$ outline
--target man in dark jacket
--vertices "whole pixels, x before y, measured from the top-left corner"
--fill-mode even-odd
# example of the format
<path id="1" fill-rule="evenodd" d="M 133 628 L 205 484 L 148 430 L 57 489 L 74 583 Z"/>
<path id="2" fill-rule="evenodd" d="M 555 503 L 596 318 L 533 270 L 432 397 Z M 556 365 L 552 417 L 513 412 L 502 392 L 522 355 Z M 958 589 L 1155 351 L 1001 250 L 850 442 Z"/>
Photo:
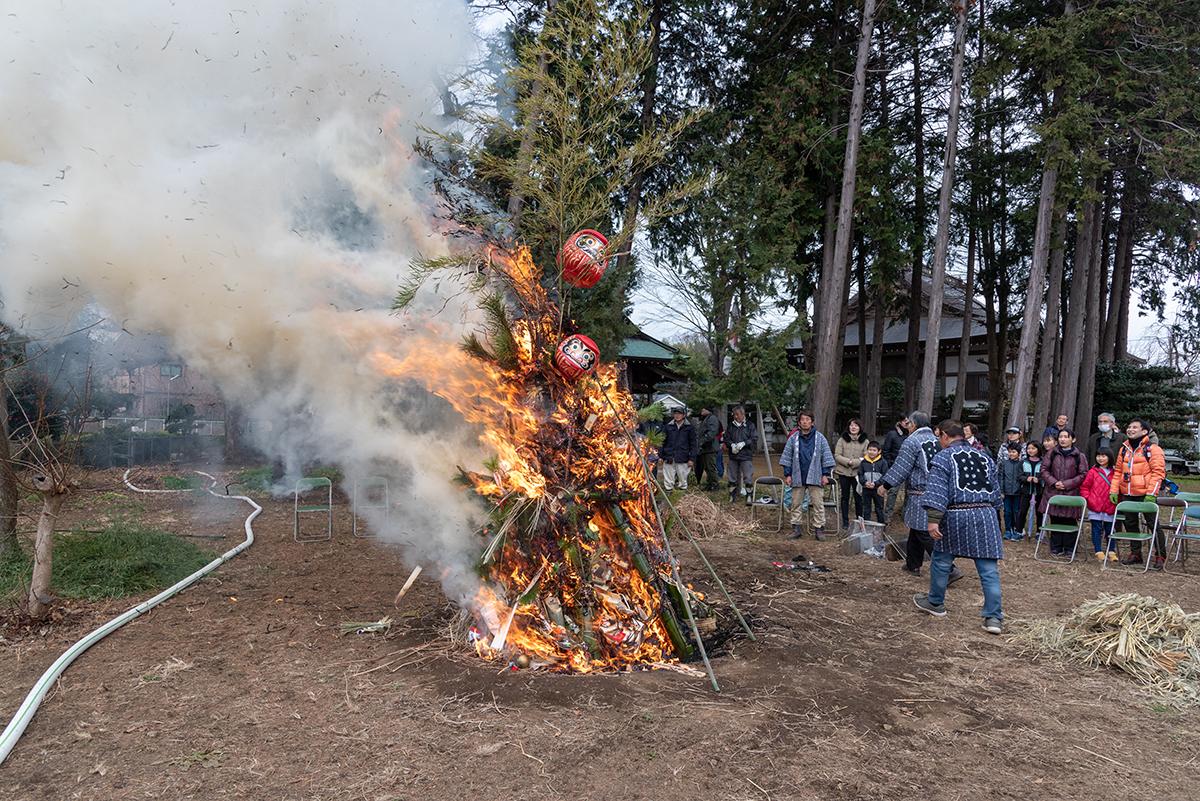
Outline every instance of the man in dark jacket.
<path id="1" fill-rule="evenodd" d="M 678 484 L 680 489 L 686 490 L 689 471 L 695 463 L 697 442 L 695 430 L 687 420 L 683 408 L 675 407 L 672 413 L 673 418 L 663 429 L 664 442 L 660 452 L 663 465 L 663 485 L 665 490 L 671 490 Z"/>
<path id="2" fill-rule="evenodd" d="M 717 482 L 716 457 L 719 447 L 720 424 L 716 416 L 708 406 L 700 408 L 700 420 L 697 432 L 698 457 L 695 471 L 697 484 L 707 491 L 711 492 L 717 490 Z"/>
<path id="3" fill-rule="evenodd" d="M 894 465 L 899 454 L 901 447 L 908 436 L 907 417 L 903 417 L 895 423 L 895 427 L 886 435 L 883 445 L 883 458 L 889 466 Z M 894 513 L 897 497 L 900 486 L 890 487 L 887 493 L 885 513 L 883 522 L 890 523 Z"/>
<path id="4" fill-rule="evenodd" d="M 744 406 L 734 406 L 732 417 L 726 430 L 725 441 L 725 449 L 728 453 L 728 482 L 731 494 L 730 503 L 736 503 L 743 481 L 745 484 L 746 505 L 752 503 L 754 470 L 752 459 L 757 443 L 757 427 L 746 417 Z"/>

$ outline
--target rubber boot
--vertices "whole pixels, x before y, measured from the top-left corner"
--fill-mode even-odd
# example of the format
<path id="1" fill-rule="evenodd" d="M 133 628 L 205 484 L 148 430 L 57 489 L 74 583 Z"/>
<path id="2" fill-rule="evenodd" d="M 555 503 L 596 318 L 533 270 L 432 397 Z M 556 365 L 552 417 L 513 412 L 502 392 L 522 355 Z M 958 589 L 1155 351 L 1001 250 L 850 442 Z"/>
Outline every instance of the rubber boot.
<path id="1" fill-rule="evenodd" d="M 786 538 L 790 540 L 799 539 L 802 537 L 803 531 L 802 526 L 798 524 L 792 524 L 791 528 L 791 532 Z"/>

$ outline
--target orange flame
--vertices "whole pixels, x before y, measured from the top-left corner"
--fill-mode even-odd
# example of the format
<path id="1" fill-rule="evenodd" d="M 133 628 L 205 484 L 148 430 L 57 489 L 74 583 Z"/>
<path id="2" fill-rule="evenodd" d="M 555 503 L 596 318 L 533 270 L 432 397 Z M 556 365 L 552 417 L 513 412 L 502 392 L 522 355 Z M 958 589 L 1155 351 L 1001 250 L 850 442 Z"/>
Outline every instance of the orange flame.
<path id="1" fill-rule="evenodd" d="M 412 348 L 402 357 L 376 352 L 371 363 L 386 374 L 423 381 L 430 391 L 449 401 L 478 432 L 480 448 L 496 456 L 490 473 L 468 475 L 475 492 L 491 504 L 493 523 L 483 534 L 494 545 L 484 566 L 487 580 L 470 604 L 478 617 L 472 635 L 477 651 L 491 659 L 527 655 L 534 665 L 579 673 L 675 659 L 664 617 L 668 603 L 657 586 L 670 579 L 639 440 L 629 438 L 637 423 L 636 411 L 617 365 L 601 363 L 594 376 L 572 383 L 556 372 L 551 359 L 562 333 L 558 308 L 548 298 L 528 250 L 521 248 L 514 255 L 498 248 L 490 251 L 492 279 L 509 291 L 519 313 L 509 326 L 515 358 L 501 364 L 438 348 Z"/>

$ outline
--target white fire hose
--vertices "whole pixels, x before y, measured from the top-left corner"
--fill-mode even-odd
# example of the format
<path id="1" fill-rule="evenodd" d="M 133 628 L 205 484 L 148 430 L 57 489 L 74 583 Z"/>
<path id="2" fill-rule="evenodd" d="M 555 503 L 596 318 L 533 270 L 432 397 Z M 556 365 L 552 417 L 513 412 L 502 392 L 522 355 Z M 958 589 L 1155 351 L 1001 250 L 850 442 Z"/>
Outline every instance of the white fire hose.
<path id="1" fill-rule="evenodd" d="M 0 763 L 3 763 L 32 719 L 49 688 L 74 660 L 91 646 L 138 616 L 185 589 L 250 546 L 255 541 L 251 522 L 262 512 L 262 507 L 246 496 L 222 496 L 207 488 L 214 497 L 244 500 L 255 509 L 244 521 L 246 537 L 245 541 L 217 558 L 201 569 L 157 595 L 95 630 L 69 648 L 41 677 L 31 690 L 8 726 L 0 736 Z M 126 485 L 135 492 L 150 493 L 186 492 L 192 490 L 147 490 L 133 486 L 128 479 L 131 470 L 127 470 L 123 477 Z M 217 480 L 212 476 L 196 470 L 215 484 Z"/>

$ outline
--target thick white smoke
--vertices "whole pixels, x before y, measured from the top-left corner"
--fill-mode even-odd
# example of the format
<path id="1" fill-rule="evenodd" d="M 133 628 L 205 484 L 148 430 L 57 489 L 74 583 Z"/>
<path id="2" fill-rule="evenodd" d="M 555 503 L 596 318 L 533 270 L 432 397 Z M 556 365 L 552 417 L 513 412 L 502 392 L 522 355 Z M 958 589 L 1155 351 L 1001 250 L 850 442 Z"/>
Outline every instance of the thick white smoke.
<path id="1" fill-rule="evenodd" d="M 93 301 L 130 333 L 165 334 L 181 357 L 219 384 L 229 401 L 245 403 L 250 417 L 272 423 L 256 444 L 286 459 L 290 471 L 314 458 L 343 465 L 349 475 L 387 475 L 392 485 L 391 538 L 406 543 L 414 560 L 449 568 L 447 591 L 470 595 L 468 506 L 448 482 L 457 464 L 477 464 L 477 444 L 437 399 L 407 386 L 394 386 L 367 365 L 367 355 L 416 347 L 454 347 L 466 320 L 443 312 L 434 340 L 424 324 L 386 311 L 413 254 L 437 255 L 445 245 L 429 225 L 432 211 L 407 151 L 420 125 L 439 124 L 438 82 L 460 69 L 471 54 L 471 18 L 462 0 L 221 4 L 148 2 L 33 2 L 7 2 L 0 24 L 0 290 L 4 319 L 34 333 L 54 328 Z"/>

